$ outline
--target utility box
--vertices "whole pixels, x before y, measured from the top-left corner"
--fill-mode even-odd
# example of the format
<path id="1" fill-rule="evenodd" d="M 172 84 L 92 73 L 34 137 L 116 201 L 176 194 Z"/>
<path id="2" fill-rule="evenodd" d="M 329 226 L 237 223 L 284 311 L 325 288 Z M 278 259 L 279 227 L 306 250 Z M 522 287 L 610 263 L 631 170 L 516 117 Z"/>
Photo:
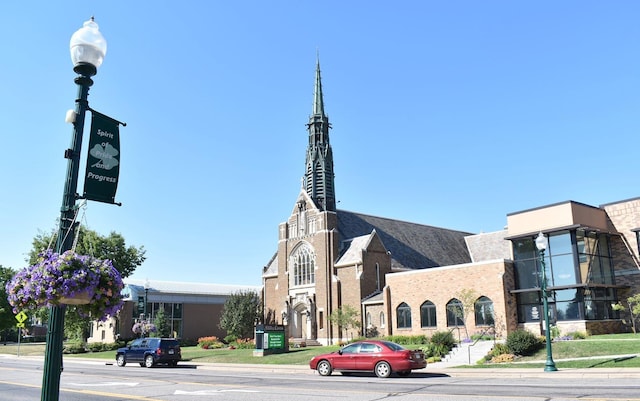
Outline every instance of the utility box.
<path id="1" fill-rule="evenodd" d="M 255 326 L 255 349 L 252 355 L 260 357 L 266 355 L 277 353 L 284 353 L 289 351 L 289 345 L 285 334 L 287 328 L 283 325 L 264 325 L 260 324 Z"/>

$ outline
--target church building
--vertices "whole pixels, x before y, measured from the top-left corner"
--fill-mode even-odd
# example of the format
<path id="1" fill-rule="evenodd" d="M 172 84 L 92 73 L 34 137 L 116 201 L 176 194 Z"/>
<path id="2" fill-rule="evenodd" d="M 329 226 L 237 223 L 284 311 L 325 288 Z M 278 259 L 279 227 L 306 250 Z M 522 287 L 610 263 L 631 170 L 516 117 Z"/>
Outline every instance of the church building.
<path id="1" fill-rule="evenodd" d="M 640 227 L 640 198 L 597 207 L 569 201 L 507 215 L 507 228 L 498 232 L 477 234 L 378 217 L 337 209 L 333 158 L 329 132 L 331 125 L 325 112 L 319 61 L 316 65 L 313 109 L 307 125 L 308 137 L 303 184 L 289 216 L 279 227 L 277 251 L 262 270 L 265 323 L 286 325 L 288 337 L 310 343 L 333 344 L 361 336 L 432 334 L 437 331 L 453 331 L 460 340 L 489 331 L 501 336 L 522 327 L 539 334 L 544 331 L 541 315 L 541 265 L 546 266 L 552 322 L 562 331 L 578 331 L 595 333 L 627 331 L 627 323 L 613 305 L 640 291 L 639 237 Z M 349 309 L 357 311 L 360 327 L 347 330 L 332 322 L 331 315 Z M 543 233 L 549 245 L 543 265 L 534 244 L 538 233 Z M 471 306 L 463 294 L 474 295 Z M 472 307 L 462 316 L 456 311 Z"/>

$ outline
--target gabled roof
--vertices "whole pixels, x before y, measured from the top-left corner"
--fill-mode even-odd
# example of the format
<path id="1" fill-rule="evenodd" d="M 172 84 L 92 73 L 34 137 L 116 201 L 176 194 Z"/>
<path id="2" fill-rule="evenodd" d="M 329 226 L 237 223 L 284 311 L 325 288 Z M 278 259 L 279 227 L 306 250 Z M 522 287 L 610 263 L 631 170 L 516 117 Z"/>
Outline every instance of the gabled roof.
<path id="1" fill-rule="evenodd" d="M 348 265 L 361 264 L 363 263 L 362 257 L 362 253 L 364 249 L 366 249 L 369 242 L 373 234 L 369 234 L 353 238 L 350 242 L 347 249 L 343 253 L 335 264 L 336 267 Z"/>
<path id="2" fill-rule="evenodd" d="M 342 241 L 351 239 L 372 233 L 375 229 L 387 250 L 391 251 L 392 269 L 418 269 L 459 264 L 470 263 L 471 259 L 464 238 L 472 233 L 464 232 L 362 214 L 341 210 L 337 210 L 338 230 Z"/>

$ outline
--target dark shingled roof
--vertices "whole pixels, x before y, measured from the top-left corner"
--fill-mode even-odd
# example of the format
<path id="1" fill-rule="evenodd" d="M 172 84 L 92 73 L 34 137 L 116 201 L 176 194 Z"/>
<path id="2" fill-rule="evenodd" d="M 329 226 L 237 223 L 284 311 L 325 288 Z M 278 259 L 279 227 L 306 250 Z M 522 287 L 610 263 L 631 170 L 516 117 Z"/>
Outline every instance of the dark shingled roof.
<path id="1" fill-rule="evenodd" d="M 337 210 L 337 216 L 339 233 L 342 241 L 348 240 L 363 235 L 369 234 L 375 229 L 387 250 L 391 252 L 392 262 L 392 268 L 418 269 L 467 263 L 471 263 L 471 258 L 463 237 L 474 234 L 470 233 L 395 220 L 367 215 L 341 210 Z"/>

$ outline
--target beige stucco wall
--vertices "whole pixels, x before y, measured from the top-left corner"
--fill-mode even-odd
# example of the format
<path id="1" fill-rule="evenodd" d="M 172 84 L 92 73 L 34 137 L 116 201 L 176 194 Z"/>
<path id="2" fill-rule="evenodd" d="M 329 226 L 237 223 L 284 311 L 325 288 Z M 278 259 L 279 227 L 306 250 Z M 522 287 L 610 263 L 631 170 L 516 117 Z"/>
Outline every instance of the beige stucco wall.
<path id="1" fill-rule="evenodd" d="M 507 217 L 508 235 L 513 236 L 566 227 L 578 224 L 605 231 L 609 231 L 609 227 L 606 214 L 604 210 L 584 204 L 569 201 L 566 202 L 510 214 Z"/>

